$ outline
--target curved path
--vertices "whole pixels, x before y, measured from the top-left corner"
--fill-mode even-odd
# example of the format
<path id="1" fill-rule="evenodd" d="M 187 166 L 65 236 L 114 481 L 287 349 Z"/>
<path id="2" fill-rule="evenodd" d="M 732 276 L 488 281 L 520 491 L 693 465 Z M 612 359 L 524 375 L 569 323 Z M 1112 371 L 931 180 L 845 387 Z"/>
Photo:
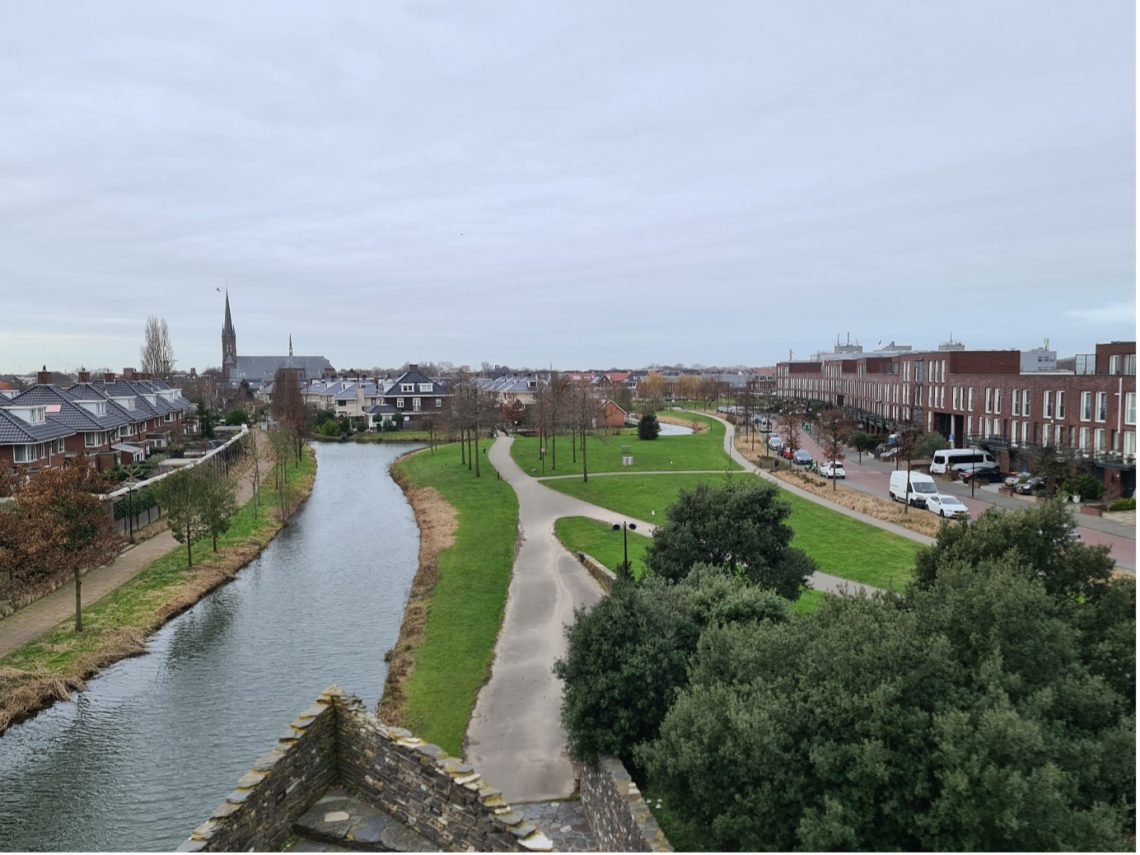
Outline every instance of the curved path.
<path id="1" fill-rule="evenodd" d="M 553 491 L 524 473 L 509 456 L 513 439 L 500 437 L 487 453 L 492 464 L 516 492 L 519 502 L 520 545 L 513 570 L 503 624 L 497 641 L 491 675 L 480 692 L 466 736 L 466 759 L 488 780 L 494 781 L 510 804 L 570 797 L 574 789 L 574 776 L 560 720 L 561 686 L 551 667 L 565 652 L 564 627 L 573 622 L 575 608 L 594 604 L 603 596 L 598 584 L 554 536 L 554 519 L 566 516 L 589 516 L 612 524 L 629 518 Z"/>
<path id="2" fill-rule="evenodd" d="M 502 628 L 496 643 L 491 675 L 479 694 L 466 736 L 465 757 L 486 779 L 494 781 L 510 804 L 568 798 L 574 791 L 574 775 L 560 721 L 561 685 L 552 672 L 553 663 L 566 653 L 564 628 L 573 622 L 575 608 L 595 604 L 602 596 L 601 588 L 553 534 L 556 518 L 581 515 L 608 523 L 636 522 L 639 535 L 651 536 L 656 526 L 557 492 L 524 472 L 509 455 L 513 439 L 500 436 L 488 451 L 489 460 L 515 491 L 519 501 L 520 548 L 515 559 Z M 812 588 L 833 593 L 871 592 L 875 589 L 817 571 L 809 580 Z M 749 471 L 760 472 L 732 449 L 729 453 Z M 726 441 L 731 444 L 732 426 L 727 426 Z M 851 516 L 859 515 L 826 503 Z M 889 530 L 905 531 L 884 522 Z M 805 497 L 818 502 L 817 496 L 804 493 Z M 801 493 L 778 481 L 780 487 Z"/>

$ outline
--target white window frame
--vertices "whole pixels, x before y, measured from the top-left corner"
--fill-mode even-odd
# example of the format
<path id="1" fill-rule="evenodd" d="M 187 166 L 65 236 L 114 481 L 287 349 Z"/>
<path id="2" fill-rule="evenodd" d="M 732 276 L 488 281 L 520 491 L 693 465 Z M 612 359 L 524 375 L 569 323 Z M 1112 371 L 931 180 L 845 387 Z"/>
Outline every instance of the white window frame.
<path id="1" fill-rule="evenodd" d="M 984 409 L 985 413 L 992 413 L 992 393 L 993 391 L 991 387 L 985 387 L 985 402 Z"/>
<path id="2" fill-rule="evenodd" d="M 84 447 L 91 448 L 97 447 L 102 444 L 99 440 L 99 433 L 97 432 L 89 431 L 84 433 Z"/>
<path id="3" fill-rule="evenodd" d="M 1030 390 L 1025 388 L 1022 392 L 1022 416 L 1028 418 L 1031 414 L 1031 409 Z"/>
<path id="4" fill-rule="evenodd" d="M 1136 425 L 1136 392 L 1126 392 L 1124 398 L 1124 411 L 1123 418 L 1124 424 L 1131 425 Z"/>
<path id="5" fill-rule="evenodd" d="M 396 403 L 397 409 L 404 409 L 404 397 L 398 397 Z"/>
<path id="6" fill-rule="evenodd" d="M 435 401 L 435 407 L 439 410 L 442 406 L 442 398 L 436 398 Z"/>
<path id="7" fill-rule="evenodd" d="M 1057 390 L 1056 395 L 1056 419 L 1065 419 L 1065 392 L 1062 390 Z"/>
<path id="8" fill-rule="evenodd" d="M 18 445 L 13 446 L 13 463 L 31 463 L 37 461 L 36 452 L 36 447 L 33 443 L 32 444 Z"/>
<path id="9" fill-rule="evenodd" d="M 1020 410 L 1020 399 L 1019 390 L 1013 389 L 1011 393 L 1011 415 L 1017 417 L 1021 415 Z"/>
<path id="10" fill-rule="evenodd" d="M 1052 408 L 1052 390 L 1043 390 L 1043 417 L 1048 419 L 1053 417 Z"/>
<path id="11" fill-rule="evenodd" d="M 1102 423 L 1107 420 L 1107 401 L 1108 393 L 1103 391 L 1095 392 L 1094 413 L 1094 420 Z"/>
<path id="12" fill-rule="evenodd" d="M 1082 391 L 1080 394 L 1080 421 L 1091 421 L 1093 412 L 1093 400 L 1091 391 Z"/>
<path id="13" fill-rule="evenodd" d="M 994 414 L 1001 414 L 1001 396 L 1002 390 L 1000 386 L 994 389 Z"/>
<path id="14" fill-rule="evenodd" d="M 974 408 L 974 389 L 971 385 L 968 389 L 967 399 L 968 397 L 967 410 L 972 412 Z"/>

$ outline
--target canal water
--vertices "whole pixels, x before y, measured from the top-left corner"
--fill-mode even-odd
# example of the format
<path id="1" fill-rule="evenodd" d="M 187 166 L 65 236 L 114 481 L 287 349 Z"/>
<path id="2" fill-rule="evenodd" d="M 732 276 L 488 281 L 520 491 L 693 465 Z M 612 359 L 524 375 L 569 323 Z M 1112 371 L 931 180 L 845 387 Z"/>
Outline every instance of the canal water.
<path id="1" fill-rule="evenodd" d="M 318 474 L 312 495 L 290 525 L 235 579 L 165 626 L 151 639 L 148 655 L 122 661 L 97 678 L 71 702 L 60 703 L 0 736 L 0 850 L 171 850 L 214 810 L 258 757 L 270 749 L 291 720 L 310 705 L 320 691 L 335 683 L 373 706 L 381 694 L 387 670 L 383 655 L 395 642 L 417 562 L 418 532 L 412 511 L 386 467 L 410 445 L 317 444 Z"/>

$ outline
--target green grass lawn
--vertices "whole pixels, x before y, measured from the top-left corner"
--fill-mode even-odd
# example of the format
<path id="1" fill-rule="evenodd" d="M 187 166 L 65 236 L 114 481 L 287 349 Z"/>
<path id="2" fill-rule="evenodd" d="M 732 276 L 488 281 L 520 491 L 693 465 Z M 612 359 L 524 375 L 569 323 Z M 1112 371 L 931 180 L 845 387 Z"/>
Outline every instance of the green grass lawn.
<path id="1" fill-rule="evenodd" d="M 798 614 L 808 614 L 817 612 L 829 595 L 821 591 L 806 588 L 801 591 L 800 597 L 793 604 L 793 610 Z"/>
<path id="2" fill-rule="evenodd" d="M 913 576 L 914 560 L 921 545 L 784 492 L 783 497 L 793 509 L 788 521 L 795 534 L 792 544 L 802 549 L 815 560 L 821 571 L 843 578 L 880 588 L 901 591 Z M 576 480 L 558 480 L 544 482 L 547 487 L 650 523 L 664 523 L 666 510 L 674 503 L 682 489 L 690 489 L 703 482 L 715 484 L 729 477 L 750 477 L 742 474 L 738 476 L 692 474 L 600 477 L 584 483 Z"/>
<path id="3" fill-rule="evenodd" d="M 488 675 L 510 584 L 517 534 L 518 504 L 512 487 L 498 479 L 489 461 L 484 461 L 481 479 L 461 465 L 454 446 L 443 446 L 435 454 L 419 453 L 403 459 L 396 468 L 416 485 L 436 488 L 457 511 L 458 521 L 455 544 L 438 556 L 439 578 L 431 602 L 423 642 L 415 651 L 416 666 L 403 688 L 406 701 L 404 712 L 407 725 L 420 737 L 459 757 L 462 752 L 462 743 L 477 696 Z"/>
<path id="4" fill-rule="evenodd" d="M 609 524 L 584 517 L 565 517 L 557 520 L 555 524 L 556 535 L 565 547 L 572 552 L 583 552 L 597 560 L 610 570 L 616 572 L 624 557 L 623 532 L 613 530 Z M 629 558 L 635 578 L 639 578 L 644 570 L 644 555 L 651 539 L 632 531 L 628 535 Z"/>
<path id="5" fill-rule="evenodd" d="M 617 434 L 589 436 L 587 440 L 587 464 L 590 473 L 629 471 L 636 472 L 740 469 L 739 465 L 732 461 L 724 451 L 724 427 L 714 420 L 692 413 L 670 413 L 669 415 L 692 422 L 702 422 L 710 426 L 706 432 L 683 436 L 663 436 L 651 441 L 638 440 L 635 429 L 626 429 Z M 555 446 L 548 438 L 545 468 L 538 457 L 539 441 L 537 437 L 516 437 L 511 450 L 512 458 L 526 472 L 534 477 L 581 474 L 582 466 L 580 452 L 576 464 L 572 459 L 570 437 L 560 435 Z M 622 466 L 623 447 L 628 447 L 633 457 L 633 466 Z M 554 470 L 552 448 L 556 449 L 558 469 Z"/>

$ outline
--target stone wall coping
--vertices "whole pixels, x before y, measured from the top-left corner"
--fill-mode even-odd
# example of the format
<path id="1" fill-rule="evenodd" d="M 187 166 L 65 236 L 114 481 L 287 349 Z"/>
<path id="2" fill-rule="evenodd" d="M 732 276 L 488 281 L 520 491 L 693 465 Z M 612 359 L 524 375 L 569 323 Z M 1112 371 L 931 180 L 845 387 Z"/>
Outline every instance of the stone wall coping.
<path id="1" fill-rule="evenodd" d="M 616 575 L 595 558 L 583 552 L 576 552 L 575 556 L 588 572 L 605 592 L 609 593 L 616 581 Z"/>

